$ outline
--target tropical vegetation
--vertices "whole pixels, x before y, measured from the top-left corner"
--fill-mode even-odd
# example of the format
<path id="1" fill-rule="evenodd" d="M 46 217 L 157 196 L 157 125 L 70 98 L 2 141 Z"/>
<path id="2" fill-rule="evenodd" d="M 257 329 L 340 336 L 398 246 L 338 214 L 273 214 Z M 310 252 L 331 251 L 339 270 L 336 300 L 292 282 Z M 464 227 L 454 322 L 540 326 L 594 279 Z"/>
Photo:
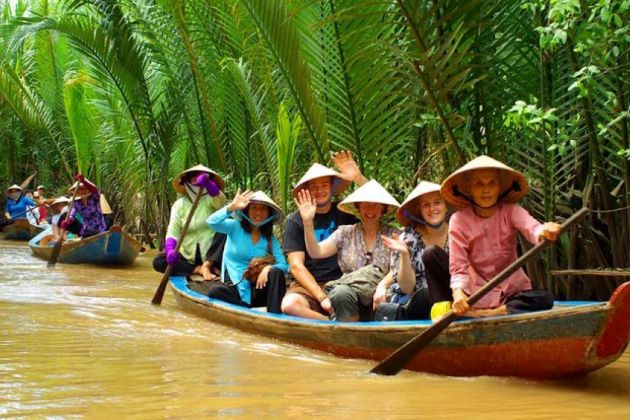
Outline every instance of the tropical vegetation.
<path id="1" fill-rule="evenodd" d="M 327 162 L 331 151 L 351 149 L 365 175 L 382 181 L 400 200 L 422 179 L 438 182 L 471 157 L 485 152 L 525 173 L 533 188 L 524 204 L 540 219 L 564 218 L 583 206 L 596 210 L 540 263 L 529 267 L 542 286 L 552 289 L 561 297 L 606 298 L 619 280 L 612 277 L 559 279 L 546 274 L 554 268 L 630 267 L 630 146 L 629 135 L 630 31 L 629 0 L 214 0 L 6 0 L 2 3 L 0 85 L 0 180 L 15 183 L 37 170 L 37 182 L 55 186 L 62 193 L 78 170 L 101 186 L 115 206 L 117 220 L 146 235 L 162 238 L 175 192 L 168 186 L 179 170 L 200 162 L 224 175 L 230 188 L 262 188 L 290 210 L 290 187 L 313 161 Z"/>

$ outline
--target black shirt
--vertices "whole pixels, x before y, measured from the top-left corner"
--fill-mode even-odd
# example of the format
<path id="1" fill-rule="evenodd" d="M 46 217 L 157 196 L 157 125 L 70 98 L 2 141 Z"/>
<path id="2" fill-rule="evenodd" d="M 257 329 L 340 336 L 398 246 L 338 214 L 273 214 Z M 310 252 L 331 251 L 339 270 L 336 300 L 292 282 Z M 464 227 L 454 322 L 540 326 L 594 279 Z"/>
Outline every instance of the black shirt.
<path id="1" fill-rule="evenodd" d="M 290 214 L 287 218 L 285 225 L 283 244 L 283 249 L 286 254 L 298 251 L 305 253 L 305 266 L 315 279 L 319 283 L 338 279 L 342 274 L 338 264 L 336 255 L 323 259 L 312 259 L 307 253 L 304 238 L 304 227 L 302 218 L 298 211 Z M 339 225 L 351 225 L 359 222 L 355 217 L 351 215 L 338 210 L 337 203 L 333 203 L 331 210 L 327 213 L 316 213 L 314 219 L 315 238 L 319 243 L 329 237 L 336 229 Z"/>

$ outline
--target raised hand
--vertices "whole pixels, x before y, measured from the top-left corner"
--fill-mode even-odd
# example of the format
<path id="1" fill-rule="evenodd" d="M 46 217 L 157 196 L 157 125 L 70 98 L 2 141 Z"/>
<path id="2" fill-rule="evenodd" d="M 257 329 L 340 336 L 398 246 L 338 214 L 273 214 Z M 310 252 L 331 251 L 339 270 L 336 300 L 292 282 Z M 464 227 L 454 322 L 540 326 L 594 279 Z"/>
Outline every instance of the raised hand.
<path id="1" fill-rule="evenodd" d="M 195 177 L 194 181 L 191 183 L 195 186 L 201 187 L 205 187 L 208 181 L 210 181 L 210 175 L 207 173 L 203 172 Z"/>
<path id="2" fill-rule="evenodd" d="M 193 182 L 193 185 L 200 187 L 205 188 L 210 196 L 214 197 L 218 195 L 221 191 L 219 185 L 211 178 L 209 174 L 204 172 L 197 176 Z"/>
<path id="3" fill-rule="evenodd" d="M 236 195 L 228 206 L 228 210 L 232 212 L 235 211 L 244 209 L 248 206 L 251 199 L 254 194 L 254 192 L 247 190 L 241 193 L 239 188 Z"/>
<path id="4" fill-rule="evenodd" d="M 361 176 L 361 172 L 354 159 L 350 151 L 340 151 L 332 155 L 331 160 L 337 169 L 340 174 L 340 178 L 344 180 L 352 182 L 357 180 Z"/>
<path id="5" fill-rule="evenodd" d="M 310 193 L 307 189 L 303 189 L 298 192 L 297 196 L 294 201 L 303 221 L 313 221 L 317 208 L 315 199 L 311 197 Z"/>
<path id="6" fill-rule="evenodd" d="M 388 248 L 394 251 L 401 253 L 409 253 L 408 248 L 405 242 L 400 238 L 399 234 L 393 233 L 391 238 L 387 237 L 388 236 L 381 235 L 384 245 Z"/>

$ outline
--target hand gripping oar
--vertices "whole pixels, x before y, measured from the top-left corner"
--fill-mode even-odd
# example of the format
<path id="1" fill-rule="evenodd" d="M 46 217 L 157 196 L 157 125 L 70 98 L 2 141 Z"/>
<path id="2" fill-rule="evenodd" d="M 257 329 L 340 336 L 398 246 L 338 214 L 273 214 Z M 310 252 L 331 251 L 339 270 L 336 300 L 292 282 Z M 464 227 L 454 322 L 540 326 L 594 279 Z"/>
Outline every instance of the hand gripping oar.
<path id="1" fill-rule="evenodd" d="M 53 268 L 57 261 L 64 239 L 66 229 L 62 227 L 60 237 L 58 241 L 55 244 L 51 254 L 47 265 L 49 268 Z M 64 221 L 69 219 L 71 217 L 71 213 L 74 205 L 78 189 L 79 189 L 78 185 L 74 190 L 73 195 L 67 212 Z"/>
<path id="2" fill-rule="evenodd" d="M 179 239 L 174 252 L 179 252 L 180 247 L 184 238 L 187 233 L 188 228 L 201 197 L 203 194 L 204 188 L 201 186 L 195 197 L 194 201 L 190 210 L 183 228 Z M 168 281 L 171 273 L 173 269 L 173 265 L 169 264 L 166 269 L 163 276 L 161 281 L 155 293 L 151 303 L 157 305 L 161 304 Z"/>
<path id="3" fill-rule="evenodd" d="M 412 358 L 430 344 L 432 340 L 451 324 L 451 323 L 459 317 L 453 311 L 449 311 L 445 316 L 422 333 L 412 339 L 384 359 L 369 372 L 385 375 L 394 375 L 404 368 Z M 502 271 L 497 276 L 468 298 L 467 302 L 471 306 L 506 279 L 510 275 L 527 262 L 541 250 L 549 245 L 549 241 L 543 240 L 528 251 Z M 566 220 L 561 226 L 562 231 L 564 231 L 588 213 L 588 208 L 582 208 Z"/>

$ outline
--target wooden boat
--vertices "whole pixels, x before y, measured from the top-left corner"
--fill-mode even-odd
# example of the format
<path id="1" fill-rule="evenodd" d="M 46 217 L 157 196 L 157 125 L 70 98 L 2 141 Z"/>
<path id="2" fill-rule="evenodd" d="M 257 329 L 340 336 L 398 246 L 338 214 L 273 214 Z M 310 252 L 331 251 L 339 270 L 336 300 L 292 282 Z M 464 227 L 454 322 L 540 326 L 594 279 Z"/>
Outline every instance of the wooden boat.
<path id="1" fill-rule="evenodd" d="M 479 319 L 463 319 L 454 322 L 408 364 L 407 369 L 450 376 L 478 376 L 483 375 L 549 379 L 580 376 L 610 364 L 622 354 L 628 343 L 630 331 L 630 281 L 618 287 L 609 302 L 557 302 L 552 310 Z M 349 358 L 363 358 L 379 361 L 430 326 L 430 321 L 412 321 L 345 323 L 304 319 L 246 308 L 215 300 L 190 290 L 185 277 L 171 277 L 170 282 L 177 304 L 186 310 L 221 324 Z"/>
<path id="2" fill-rule="evenodd" d="M 28 240 L 34 237 L 40 233 L 46 230 L 47 225 L 34 225 L 30 223 L 27 219 L 17 219 L 13 224 L 7 225 L 2 228 L 2 239 L 21 240 Z"/>
<path id="3" fill-rule="evenodd" d="M 130 235 L 122 231 L 119 226 L 113 226 L 109 231 L 96 235 L 78 240 L 69 241 L 63 242 L 57 261 L 58 263 L 75 264 L 80 263 L 118 265 L 123 265 L 132 264 L 137 256 L 142 244 Z M 51 233 L 50 229 L 38 235 L 28 243 L 34 255 L 45 260 L 49 260 L 53 249 L 52 245 L 43 246 L 39 244 L 43 238 Z"/>

